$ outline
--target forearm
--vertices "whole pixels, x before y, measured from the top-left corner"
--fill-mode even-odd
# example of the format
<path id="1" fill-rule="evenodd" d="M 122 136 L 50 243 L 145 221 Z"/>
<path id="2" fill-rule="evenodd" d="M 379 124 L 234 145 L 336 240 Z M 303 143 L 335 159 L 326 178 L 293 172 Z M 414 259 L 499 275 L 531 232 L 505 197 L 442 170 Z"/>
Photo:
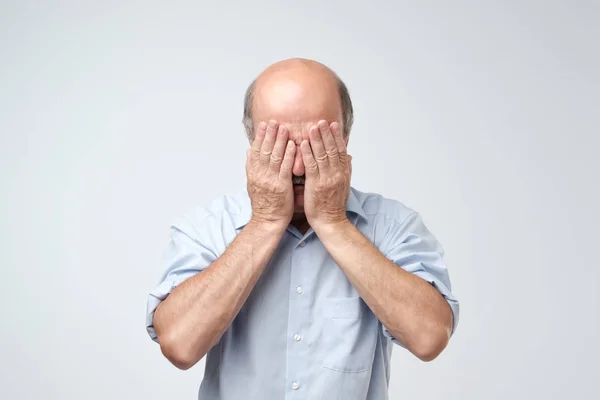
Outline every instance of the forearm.
<path id="1" fill-rule="evenodd" d="M 448 304 L 436 289 L 423 279 L 400 268 L 388 259 L 347 220 L 338 226 L 321 228 L 317 233 L 326 248 L 336 262 L 373 312 L 391 334 L 409 350 L 423 360 L 433 359 L 442 351 L 448 342 L 452 325 L 452 313 Z"/>
<path id="2" fill-rule="evenodd" d="M 232 242 L 221 256 L 206 269 L 178 285 L 168 297 L 157 308 L 154 318 L 154 325 L 161 348 L 166 357 L 179 368 L 186 369 L 197 363 L 220 338 L 238 313 L 277 247 L 286 227 L 257 223 L 252 220 Z"/>

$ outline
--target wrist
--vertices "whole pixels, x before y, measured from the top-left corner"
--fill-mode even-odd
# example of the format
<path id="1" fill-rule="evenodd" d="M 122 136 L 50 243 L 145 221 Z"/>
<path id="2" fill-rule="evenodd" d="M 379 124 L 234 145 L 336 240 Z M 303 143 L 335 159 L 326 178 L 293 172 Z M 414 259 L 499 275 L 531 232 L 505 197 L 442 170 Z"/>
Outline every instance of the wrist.
<path id="1" fill-rule="evenodd" d="M 310 224 L 313 229 L 318 236 L 322 239 L 332 235 L 338 235 L 344 232 L 353 227 L 353 225 L 349 219 L 345 217 L 337 220 L 323 221 L 317 222 Z"/>
<path id="2" fill-rule="evenodd" d="M 279 233 L 283 234 L 289 224 L 289 223 L 283 220 L 270 220 L 254 216 L 253 215 L 247 225 L 253 228 L 260 229 L 270 233 Z"/>

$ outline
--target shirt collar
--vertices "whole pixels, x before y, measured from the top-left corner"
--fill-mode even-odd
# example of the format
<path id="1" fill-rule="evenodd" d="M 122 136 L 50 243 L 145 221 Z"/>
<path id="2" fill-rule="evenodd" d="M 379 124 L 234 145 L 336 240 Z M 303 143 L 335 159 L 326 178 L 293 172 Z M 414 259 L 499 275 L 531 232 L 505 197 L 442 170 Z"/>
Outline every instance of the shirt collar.
<path id="1" fill-rule="evenodd" d="M 235 229 L 241 229 L 249 222 L 252 213 L 250 200 L 246 189 L 242 193 L 241 197 L 239 213 L 232 215 L 235 227 Z M 354 188 L 351 187 L 349 196 L 346 205 L 346 210 L 354 216 L 367 220 L 367 216 L 358 198 Z M 356 223 L 357 219 L 354 219 L 353 223 Z"/>

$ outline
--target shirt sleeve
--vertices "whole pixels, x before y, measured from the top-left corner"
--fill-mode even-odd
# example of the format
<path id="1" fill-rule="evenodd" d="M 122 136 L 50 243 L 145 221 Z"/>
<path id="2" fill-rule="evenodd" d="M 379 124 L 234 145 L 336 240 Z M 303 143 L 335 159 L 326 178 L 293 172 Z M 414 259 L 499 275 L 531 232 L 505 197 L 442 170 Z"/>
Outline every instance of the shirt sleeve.
<path id="1" fill-rule="evenodd" d="M 451 283 L 448 270 L 444 260 L 444 251 L 441 245 L 425 225 L 418 213 L 412 212 L 401 224 L 394 220 L 391 224 L 385 239 L 383 248 L 387 258 L 406 271 L 418 276 L 431 284 L 443 296 L 450 306 L 453 314 L 453 320 L 452 335 L 457 328 L 459 317 L 459 303 L 451 291 Z M 396 344 L 403 346 L 399 343 L 384 326 L 382 332 Z"/>
<path id="2" fill-rule="evenodd" d="M 200 237 L 187 220 L 181 219 L 171 226 L 170 233 L 170 237 L 164 257 L 165 270 L 157 286 L 149 292 L 147 303 L 146 322 L 146 329 L 152 340 L 158 342 L 157 336 L 154 327 L 153 320 L 155 311 L 161 302 L 166 299 L 173 290 L 180 284 L 187 279 L 195 275 L 209 266 L 217 257 L 214 251 L 213 251 L 198 238 Z"/>

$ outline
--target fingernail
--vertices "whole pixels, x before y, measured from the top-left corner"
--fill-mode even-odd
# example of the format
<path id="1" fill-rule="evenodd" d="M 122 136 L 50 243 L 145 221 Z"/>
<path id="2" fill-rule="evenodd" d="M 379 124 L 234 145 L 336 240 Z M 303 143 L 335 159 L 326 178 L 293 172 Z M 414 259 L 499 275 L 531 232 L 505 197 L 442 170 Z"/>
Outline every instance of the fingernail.
<path id="1" fill-rule="evenodd" d="M 267 123 L 263 121 L 261 121 L 258 126 L 258 130 L 259 129 L 263 130 L 266 129 L 267 125 Z"/>

